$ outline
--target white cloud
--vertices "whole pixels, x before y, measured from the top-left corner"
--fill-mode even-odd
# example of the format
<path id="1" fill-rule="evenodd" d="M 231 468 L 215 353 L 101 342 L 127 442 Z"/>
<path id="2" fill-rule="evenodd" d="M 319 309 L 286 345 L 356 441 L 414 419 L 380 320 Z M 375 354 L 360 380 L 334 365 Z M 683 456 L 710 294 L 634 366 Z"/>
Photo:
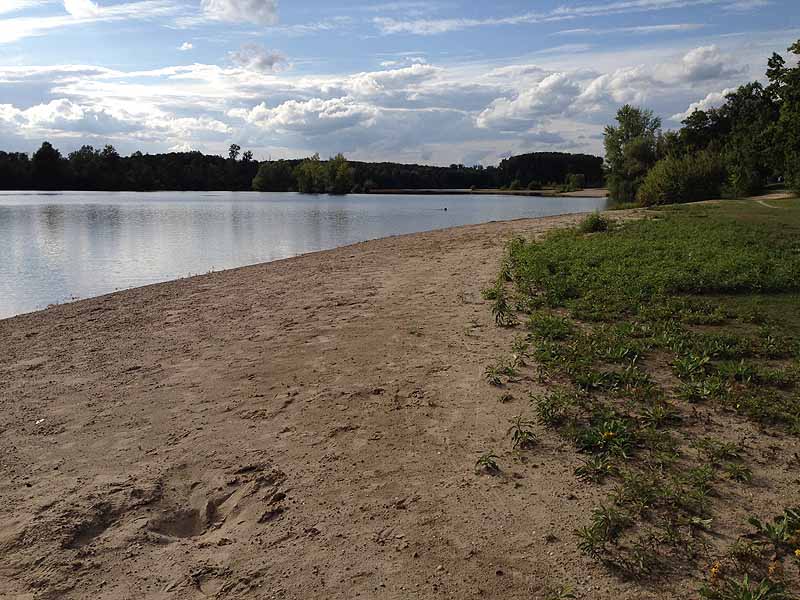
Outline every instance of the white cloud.
<path id="1" fill-rule="evenodd" d="M 63 15 L 32 17 L 17 17 L 0 20 L 0 44 L 15 42 L 28 37 L 45 35 L 55 30 L 100 22 L 115 22 L 129 20 L 138 20 L 161 19 L 174 15 L 182 8 L 170 0 L 144 0 L 101 7 L 88 0 L 65 0 L 65 9 L 76 11 Z"/>
<path id="2" fill-rule="evenodd" d="M 716 45 L 697 47 L 685 54 L 682 60 L 683 73 L 686 80 L 690 82 L 694 82 L 733 77 L 741 74 L 741 69 L 731 64 L 731 57 L 723 56 Z"/>
<path id="3" fill-rule="evenodd" d="M 553 35 L 605 35 L 613 33 L 620 33 L 643 34 L 675 32 L 692 31 L 701 29 L 706 26 L 702 24 L 692 23 L 677 23 L 675 24 L 667 24 L 640 26 L 634 26 L 610 28 L 581 28 L 562 30 L 554 33 Z"/>
<path id="4" fill-rule="evenodd" d="M 193 43 L 189 42 L 183 42 L 178 48 L 179 51 L 188 51 L 193 49 Z"/>
<path id="5" fill-rule="evenodd" d="M 503 97 L 495 100 L 483 111 L 477 117 L 477 125 L 482 128 L 497 128 L 501 130 L 527 128 L 536 121 L 544 117 L 550 117 L 563 114 L 580 94 L 580 86 L 565 73 L 554 73 L 545 77 L 536 84 L 523 90 L 513 99 Z"/>
<path id="6" fill-rule="evenodd" d="M 586 109 L 597 111 L 602 109 L 604 105 L 613 104 L 633 103 L 640 104 L 646 100 L 651 89 L 659 84 L 651 73 L 654 70 L 641 66 L 620 68 L 612 72 L 601 75 L 592 80 L 581 94 L 577 104 Z"/>
<path id="7" fill-rule="evenodd" d="M 67 12 L 74 17 L 83 19 L 95 17 L 99 15 L 101 11 L 99 6 L 91 0 L 63 0 L 64 7 Z"/>
<path id="8" fill-rule="evenodd" d="M 277 0 L 201 0 L 201 7 L 205 16 L 210 19 L 219 21 L 252 23 L 260 25 L 274 25 L 277 21 Z"/>
<path id="9" fill-rule="evenodd" d="M 46 0 L 2 0 L 0 3 L 0 14 L 4 14 L 16 12 L 39 5 L 44 4 Z"/>
<path id="10" fill-rule="evenodd" d="M 369 127 L 373 124 L 378 111 L 375 107 L 358 101 L 350 97 L 343 97 L 326 100 L 316 98 L 305 101 L 290 100 L 270 109 L 264 102 L 249 110 L 243 109 L 236 109 L 229 112 L 230 116 L 239 118 L 261 129 L 277 132 L 299 132 L 309 136 L 326 134 L 360 125 Z"/>
<path id="11" fill-rule="evenodd" d="M 619 0 L 614 2 L 574 6 L 564 5 L 549 11 L 539 12 L 532 11 L 503 17 L 474 18 L 412 19 L 404 20 L 386 17 L 376 17 L 373 22 L 383 34 L 400 34 L 433 35 L 479 27 L 522 25 L 553 22 L 584 17 L 594 17 L 633 13 L 637 13 L 689 8 L 695 6 L 719 6 L 725 9 L 744 9 L 757 7 L 760 0 Z"/>
<path id="12" fill-rule="evenodd" d="M 246 43 L 241 45 L 239 51 L 231 52 L 229 55 L 233 63 L 245 69 L 265 73 L 269 73 L 280 70 L 281 67 L 287 65 L 287 58 L 280 52 L 273 50 L 268 50 L 259 44 L 253 43 Z"/>
<path id="13" fill-rule="evenodd" d="M 699 101 L 691 103 L 688 107 L 686 111 L 672 115 L 670 119 L 677 122 L 681 122 L 696 110 L 706 111 L 712 108 L 716 108 L 724 104 L 727 95 L 734 92 L 735 88 L 727 88 L 719 92 L 711 92 L 706 97 Z"/>

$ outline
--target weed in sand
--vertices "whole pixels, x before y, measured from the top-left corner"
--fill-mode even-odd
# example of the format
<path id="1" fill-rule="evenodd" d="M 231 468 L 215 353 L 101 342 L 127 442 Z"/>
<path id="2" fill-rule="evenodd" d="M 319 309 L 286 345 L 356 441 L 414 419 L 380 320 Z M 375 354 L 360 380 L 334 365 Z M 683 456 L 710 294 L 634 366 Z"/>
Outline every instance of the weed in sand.
<path id="1" fill-rule="evenodd" d="M 606 477 L 613 476 L 618 474 L 618 470 L 614 463 L 605 455 L 593 455 L 584 460 L 581 465 L 575 469 L 574 474 L 581 480 L 596 483 L 602 483 Z"/>
<path id="2" fill-rule="evenodd" d="M 512 444 L 512 448 L 515 450 L 529 449 L 536 445 L 538 439 L 536 433 L 532 428 L 534 421 L 524 419 L 522 416 L 516 416 L 511 419 L 512 424 L 507 433 L 511 436 Z"/>
<path id="3" fill-rule="evenodd" d="M 792 596 L 786 592 L 782 585 L 765 578 L 758 582 L 751 581 L 747 573 L 741 581 L 731 578 L 726 578 L 722 581 L 711 585 L 705 585 L 698 591 L 702 599 L 709 600 L 792 600 Z"/>
<path id="4" fill-rule="evenodd" d="M 475 465 L 476 470 L 486 472 L 493 474 L 500 472 L 500 468 L 497 462 L 498 456 L 491 452 L 486 452 L 479 457 Z"/>

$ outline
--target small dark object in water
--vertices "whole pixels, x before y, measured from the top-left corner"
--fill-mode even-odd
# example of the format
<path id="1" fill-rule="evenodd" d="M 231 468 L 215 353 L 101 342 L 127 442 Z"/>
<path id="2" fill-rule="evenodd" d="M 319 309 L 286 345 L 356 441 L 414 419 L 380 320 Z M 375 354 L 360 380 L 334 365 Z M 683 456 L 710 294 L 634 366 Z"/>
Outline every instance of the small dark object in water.
<path id="1" fill-rule="evenodd" d="M 443 210 L 446 211 L 447 211 L 447 207 L 444 207 Z"/>

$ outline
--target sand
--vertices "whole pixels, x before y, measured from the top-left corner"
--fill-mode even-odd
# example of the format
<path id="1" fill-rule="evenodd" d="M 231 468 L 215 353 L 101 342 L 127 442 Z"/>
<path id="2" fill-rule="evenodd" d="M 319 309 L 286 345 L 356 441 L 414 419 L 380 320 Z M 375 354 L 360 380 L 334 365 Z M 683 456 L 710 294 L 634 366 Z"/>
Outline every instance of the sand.
<path id="1" fill-rule="evenodd" d="M 90 599 L 157 598 L 543 598 L 546 587 L 572 583 L 584 598 L 670 598 L 670 590 L 645 591 L 616 579 L 577 551 L 573 532 L 604 493 L 577 481 L 573 473 L 580 460 L 569 444 L 547 434 L 527 461 L 512 460 L 506 431 L 510 417 L 529 411 L 527 396 L 499 403 L 500 391 L 485 383 L 483 368 L 507 351 L 515 332 L 497 328 L 479 291 L 494 281 L 505 242 L 516 234 L 534 235 L 578 221 L 578 215 L 485 224 L 383 239 L 285 260 L 126 291 L 0 321 L 0 597 Z M 506 469 L 495 477 L 474 472 L 476 457 L 493 448 Z M 633 218 L 642 213 L 624 210 L 614 218 Z"/>

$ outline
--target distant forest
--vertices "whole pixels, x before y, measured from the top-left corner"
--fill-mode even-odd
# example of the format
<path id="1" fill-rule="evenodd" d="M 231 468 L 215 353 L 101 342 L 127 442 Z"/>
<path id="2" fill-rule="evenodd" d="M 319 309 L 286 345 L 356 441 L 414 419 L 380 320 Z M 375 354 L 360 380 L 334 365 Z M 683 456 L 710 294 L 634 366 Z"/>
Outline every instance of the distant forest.
<path id="1" fill-rule="evenodd" d="M 144 154 L 138 152 L 122 157 L 110 144 L 101 149 L 85 146 L 65 157 L 48 141 L 32 154 L 0 151 L 0 190 L 89 190 L 122 191 L 196 190 L 331 191 L 336 193 L 361 192 L 379 189 L 444 189 L 489 188 L 534 189 L 546 185 L 562 185 L 570 181 L 589 186 L 600 186 L 603 181 L 603 158 L 589 155 L 546 152 L 525 154 L 504 159 L 497 167 L 453 165 L 446 167 L 409 164 L 346 161 L 346 174 L 340 164 L 344 157 L 338 156 L 334 159 L 340 174 L 329 190 L 324 184 L 317 185 L 313 176 L 313 165 L 323 167 L 329 163 L 318 158 L 259 162 L 254 160 L 251 152 L 242 152 L 238 145 L 232 145 L 228 156 L 206 155 L 199 152 L 177 152 L 161 154 Z"/>

